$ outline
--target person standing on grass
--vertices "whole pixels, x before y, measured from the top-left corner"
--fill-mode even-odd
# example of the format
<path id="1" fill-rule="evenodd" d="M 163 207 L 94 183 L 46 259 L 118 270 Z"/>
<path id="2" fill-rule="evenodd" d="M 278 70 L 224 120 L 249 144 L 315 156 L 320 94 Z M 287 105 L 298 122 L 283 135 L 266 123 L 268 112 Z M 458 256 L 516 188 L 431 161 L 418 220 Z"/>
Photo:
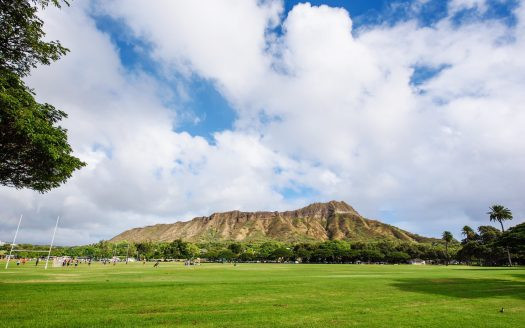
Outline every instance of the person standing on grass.
<path id="1" fill-rule="evenodd" d="M 160 262 L 158 259 L 154 265 L 154 267 L 158 267 Z"/>
<path id="2" fill-rule="evenodd" d="M 36 260 L 35 266 L 38 266 L 40 258 L 37 257 Z"/>

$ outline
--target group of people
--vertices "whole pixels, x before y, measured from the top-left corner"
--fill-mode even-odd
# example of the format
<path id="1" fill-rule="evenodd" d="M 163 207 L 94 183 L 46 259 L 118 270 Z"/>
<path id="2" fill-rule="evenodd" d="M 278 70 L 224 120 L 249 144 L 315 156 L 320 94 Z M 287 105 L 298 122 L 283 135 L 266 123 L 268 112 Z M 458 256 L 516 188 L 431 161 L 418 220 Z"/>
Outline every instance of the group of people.
<path id="1" fill-rule="evenodd" d="M 110 260 L 108 259 L 104 259 L 103 258 L 102 263 L 105 265 L 109 263 L 113 263 L 111 264 L 116 265 L 117 261 L 118 261 L 117 258 L 114 258 Z"/>
<path id="2" fill-rule="evenodd" d="M 24 265 L 27 263 L 28 263 L 34 259 L 26 258 L 19 258 L 18 260 L 17 258 L 16 264 L 17 266 Z M 36 258 L 35 261 L 35 266 L 39 266 L 38 265 L 40 261 L 40 258 Z"/>
<path id="3" fill-rule="evenodd" d="M 76 259 L 65 257 L 67 258 L 63 258 L 61 262 L 59 262 L 59 266 L 60 265 L 63 267 L 67 267 L 72 266 L 76 267 L 80 264 L 83 263 L 87 263 L 89 267 L 91 264 L 91 259 Z"/>
<path id="4" fill-rule="evenodd" d="M 66 258 L 62 261 L 62 265 L 63 267 L 73 265 L 76 267 L 77 267 L 79 263 L 78 259 L 74 260 L 70 258 Z"/>
<path id="5" fill-rule="evenodd" d="M 92 262 L 92 258 L 86 259 L 76 259 L 65 257 L 66 258 L 55 258 L 55 261 L 58 259 L 59 260 L 61 259 L 61 262 L 58 262 L 58 265 L 64 267 L 74 266 L 75 267 L 82 263 L 87 263 L 89 267 Z M 27 258 L 19 258 L 16 263 L 17 266 L 24 265 L 32 260 Z M 105 265 L 111 263 L 116 266 L 117 259 L 113 258 L 114 259 L 102 259 L 101 262 Z M 196 265 L 200 265 L 200 259 L 194 261 L 186 260 L 184 263 L 185 266 Z M 157 258 L 153 266 L 154 268 L 159 267 L 160 262 Z M 40 258 L 36 258 L 35 266 L 39 266 L 38 265 L 40 261 Z M 146 259 L 143 259 L 143 265 L 147 264 L 146 263 Z M 55 262 L 55 267 L 57 263 Z M 236 266 L 236 263 L 233 265 Z"/>
<path id="6" fill-rule="evenodd" d="M 24 265 L 30 261 L 31 261 L 31 259 L 25 258 L 20 258 L 22 259 L 17 259 L 16 265 L 19 266 L 20 264 Z M 38 261 L 37 264 L 38 266 Z"/>

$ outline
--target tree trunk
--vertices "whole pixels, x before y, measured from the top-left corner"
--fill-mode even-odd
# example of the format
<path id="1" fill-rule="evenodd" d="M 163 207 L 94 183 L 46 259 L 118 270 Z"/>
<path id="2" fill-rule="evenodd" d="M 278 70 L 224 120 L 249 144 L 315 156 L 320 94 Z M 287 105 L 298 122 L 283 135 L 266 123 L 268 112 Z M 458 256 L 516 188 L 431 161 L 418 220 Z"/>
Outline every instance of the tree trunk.
<path id="1" fill-rule="evenodd" d="M 446 243 L 446 266 L 450 265 L 449 264 L 449 260 L 448 247 L 448 243 Z"/>
<path id="2" fill-rule="evenodd" d="M 512 264 L 510 252 L 508 247 L 508 245 L 506 249 L 507 251 L 509 266 L 513 267 L 512 266 Z"/>
<path id="3" fill-rule="evenodd" d="M 513 267 L 512 266 L 512 264 L 510 252 L 508 246 L 506 246 L 507 256 L 508 254 L 508 260 L 509 266 Z M 502 221 L 499 221 L 501 225 L 502 231 L 503 234 L 505 232 L 504 227 Z"/>

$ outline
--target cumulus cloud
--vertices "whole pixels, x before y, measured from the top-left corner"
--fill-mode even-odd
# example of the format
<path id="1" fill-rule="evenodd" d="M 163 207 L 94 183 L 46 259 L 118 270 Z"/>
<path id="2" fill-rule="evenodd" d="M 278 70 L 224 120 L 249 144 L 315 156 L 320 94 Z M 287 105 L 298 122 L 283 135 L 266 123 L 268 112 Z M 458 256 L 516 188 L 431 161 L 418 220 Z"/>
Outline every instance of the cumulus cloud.
<path id="1" fill-rule="evenodd" d="M 280 1 L 217 1 L 97 2 L 95 7 L 75 4 L 69 10 L 45 12 L 50 36 L 64 41 L 73 51 L 61 61 L 36 71 L 28 82 L 35 87 L 39 96 L 70 113 L 67 123 L 74 148 L 90 164 L 63 187 L 45 195 L 0 188 L 0 201 L 6 227 L 0 233 L 3 239 L 13 230 L 19 211 L 34 213 L 34 234 L 53 220 L 41 218 L 63 213 L 64 243 L 86 242 L 109 237 L 125 228 L 232 209 L 290 209 L 316 200 L 343 199 L 365 214 L 422 234 L 438 236 L 441 230 L 458 230 L 463 224 L 487 224 L 486 209 L 496 201 L 511 207 L 520 223 L 525 214 L 525 208 L 520 198 L 525 191 L 522 182 L 525 178 L 525 142 L 520 138 L 525 121 L 524 94 L 525 9 L 521 5 L 513 11 L 518 23 L 510 26 L 498 20 L 472 20 L 458 25 L 452 17 L 462 9 L 486 10 L 485 1 L 449 1 L 449 16 L 427 28 L 410 19 L 391 25 L 365 26 L 355 30 L 350 15 L 345 9 L 298 4 L 285 17 Z M 165 99 L 173 96 L 160 79 L 138 70 L 129 71 L 119 62 L 118 51 L 107 35 L 96 29 L 92 12 L 107 14 L 126 25 L 134 36 L 151 44 L 150 54 L 166 76 L 196 75 L 212 82 L 239 114 L 233 130 L 216 133 L 212 144 L 203 138 L 172 130 L 177 121 L 177 109 L 167 108 Z M 286 199 L 285 189 L 314 190 L 313 195 Z"/>
<path id="2" fill-rule="evenodd" d="M 213 146 L 200 137 L 193 137 L 186 133 L 176 133 L 173 128 L 177 120 L 177 111 L 164 105 L 170 96 L 169 91 L 150 76 L 141 71 L 129 71 L 119 62 L 118 51 L 111 42 L 109 36 L 99 31 L 90 15 L 92 8 L 84 2 L 63 10 L 49 10 L 43 13 L 49 37 L 60 39 L 72 52 L 51 66 L 37 69 L 27 83 L 37 91 L 39 100 L 49 102 L 68 112 L 69 118 L 64 123 L 73 147 L 88 166 L 79 172 L 65 185 L 42 196 L 31 191 L 0 188 L 0 199 L 3 225 L 0 231 L 1 240 L 7 240 L 15 229 L 19 213 L 25 213 L 20 240 L 47 242 L 56 216 L 61 215 L 62 219 L 57 239 L 59 243 L 86 243 L 109 237 L 128 227 L 163 222 L 172 222 L 178 219 L 207 214 L 211 211 L 245 207 L 262 209 L 285 205 L 275 186 L 282 183 L 272 178 L 274 166 L 286 166 L 288 161 L 258 142 L 259 135 L 244 133 L 232 135 L 229 131 L 217 134 Z"/>

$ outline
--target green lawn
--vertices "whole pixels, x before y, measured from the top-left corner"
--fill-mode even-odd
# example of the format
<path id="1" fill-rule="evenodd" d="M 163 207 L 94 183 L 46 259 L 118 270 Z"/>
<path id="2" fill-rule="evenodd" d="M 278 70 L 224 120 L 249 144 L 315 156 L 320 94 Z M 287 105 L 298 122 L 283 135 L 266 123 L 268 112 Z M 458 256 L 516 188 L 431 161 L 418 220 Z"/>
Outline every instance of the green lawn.
<path id="1" fill-rule="evenodd" d="M 0 262 L 0 327 L 142 327 L 146 326 L 209 327 L 455 327 L 525 327 L 525 268 L 473 268 L 461 266 L 351 265 L 240 264 L 235 267 L 230 264 L 205 264 L 195 267 L 186 267 L 179 263 L 161 263 L 160 268 L 153 268 L 151 262 L 145 265 L 141 263 L 109 265 L 94 264 L 89 268 L 85 263 L 78 267 L 54 268 L 44 271 L 42 265 L 36 268 L 31 263 L 18 267 L 14 264 L 6 271 Z"/>

